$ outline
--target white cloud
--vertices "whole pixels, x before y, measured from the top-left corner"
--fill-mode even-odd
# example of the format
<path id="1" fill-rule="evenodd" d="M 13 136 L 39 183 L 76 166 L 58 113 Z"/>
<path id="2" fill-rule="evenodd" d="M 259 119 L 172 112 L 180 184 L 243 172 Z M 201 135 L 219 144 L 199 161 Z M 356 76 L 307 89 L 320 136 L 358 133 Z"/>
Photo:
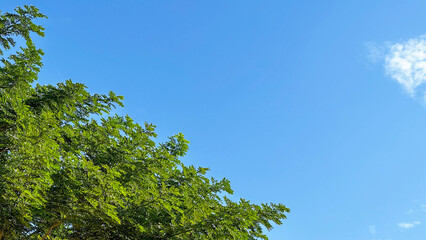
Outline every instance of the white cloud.
<path id="1" fill-rule="evenodd" d="M 389 55 L 386 56 L 385 61 L 386 71 L 391 77 L 395 79 L 411 94 L 413 94 L 415 89 L 426 81 L 426 64 L 425 60 L 426 54 L 426 41 L 423 39 L 412 39 L 405 43 L 401 43 L 395 44 L 391 46 Z"/>
<path id="2" fill-rule="evenodd" d="M 403 229 L 408 229 L 413 228 L 417 225 L 421 224 L 421 222 L 419 221 L 414 221 L 412 222 L 408 222 L 398 223 L 398 226 Z"/>
<path id="3" fill-rule="evenodd" d="M 403 42 L 387 44 L 387 49 L 384 55 L 384 62 L 386 74 L 397 81 L 410 95 L 414 97 L 416 93 L 416 89 L 426 84 L 426 36 L 422 36 L 418 38 L 413 38 Z M 375 52 L 370 50 L 371 54 Z"/>
<path id="4" fill-rule="evenodd" d="M 376 227 L 373 225 L 369 226 L 368 229 L 369 232 L 373 237 L 376 233 Z"/>
<path id="5" fill-rule="evenodd" d="M 421 96 L 426 104 L 426 34 L 420 37 L 408 39 L 407 41 L 393 42 L 386 42 L 382 44 L 378 44 L 370 42 L 363 44 L 367 50 L 367 54 L 366 56 L 371 63 L 383 62 L 386 74 L 398 82 L 411 97 Z"/>

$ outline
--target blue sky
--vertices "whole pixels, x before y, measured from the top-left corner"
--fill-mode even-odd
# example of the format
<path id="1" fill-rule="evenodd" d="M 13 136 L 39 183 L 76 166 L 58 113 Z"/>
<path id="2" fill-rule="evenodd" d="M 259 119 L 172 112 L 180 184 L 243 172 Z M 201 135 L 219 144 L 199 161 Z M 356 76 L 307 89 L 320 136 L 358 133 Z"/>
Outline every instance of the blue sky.
<path id="1" fill-rule="evenodd" d="M 86 84 L 91 92 L 106 92 L 110 90 L 125 96 L 125 108 L 116 111 L 121 114 L 128 114 L 141 123 L 146 121 L 156 124 L 160 141 L 180 131 L 192 142 L 185 163 L 211 167 L 211 175 L 230 179 L 236 195 L 256 202 L 282 202 L 292 210 L 285 222 L 267 235 L 272 239 L 311 240 L 423 240 L 426 235 L 426 105 L 424 90 L 426 79 L 426 1 L 160 1 L 18 1 L 2 0 L 1 11 L 10 11 L 19 4 L 35 4 L 50 18 L 41 22 L 46 28 L 46 37 L 36 41 L 45 52 L 44 67 L 40 75 L 40 83 L 55 83 L 69 79 Z"/>

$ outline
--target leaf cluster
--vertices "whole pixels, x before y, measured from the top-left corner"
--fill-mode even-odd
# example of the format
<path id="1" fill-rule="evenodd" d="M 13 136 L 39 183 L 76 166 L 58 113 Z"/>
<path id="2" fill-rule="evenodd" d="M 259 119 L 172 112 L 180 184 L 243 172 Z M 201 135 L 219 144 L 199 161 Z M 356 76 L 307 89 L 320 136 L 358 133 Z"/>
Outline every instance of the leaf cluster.
<path id="1" fill-rule="evenodd" d="M 280 224 L 290 210 L 281 204 L 253 204 L 243 198 L 238 202 L 231 201 L 225 194 L 233 194 L 228 179 L 217 180 L 206 176 L 207 168 L 184 165 L 180 159 L 188 150 L 188 142 L 181 133 L 171 137 L 166 143 L 156 144 L 155 126 L 146 122 L 142 127 L 129 117 L 110 114 L 113 107 L 122 106 L 122 97 L 114 94 L 90 94 L 84 85 L 68 80 L 55 86 L 34 84 L 41 66 L 42 50 L 36 48 L 30 34 L 44 35 L 42 27 L 33 23 L 34 18 L 46 18 L 33 5 L 15 9 L 16 13 L 0 14 L 0 53 L 2 57 L 0 71 L 0 239 L 205 239 L 267 239 L 262 230 L 272 228 L 272 223 Z M 4 51 L 16 45 L 15 37 L 22 37 L 26 44 L 15 53 L 4 57 Z"/>

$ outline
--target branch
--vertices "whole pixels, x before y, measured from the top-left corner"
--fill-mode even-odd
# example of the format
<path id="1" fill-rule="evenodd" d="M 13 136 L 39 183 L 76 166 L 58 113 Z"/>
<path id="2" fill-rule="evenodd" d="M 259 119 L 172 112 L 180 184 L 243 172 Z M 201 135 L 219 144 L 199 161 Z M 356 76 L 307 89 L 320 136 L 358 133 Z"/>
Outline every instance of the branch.
<path id="1" fill-rule="evenodd" d="M 0 234 L 0 240 L 2 239 L 5 229 L 5 226 L 3 226 L 1 231 Z"/>
<path id="2" fill-rule="evenodd" d="M 50 234 L 53 229 L 61 224 L 61 221 L 60 221 L 56 223 L 51 226 L 47 233 L 43 236 L 42 240 L 43 240 Z M 1 240 L 1 237 L 0 239 Z"/>

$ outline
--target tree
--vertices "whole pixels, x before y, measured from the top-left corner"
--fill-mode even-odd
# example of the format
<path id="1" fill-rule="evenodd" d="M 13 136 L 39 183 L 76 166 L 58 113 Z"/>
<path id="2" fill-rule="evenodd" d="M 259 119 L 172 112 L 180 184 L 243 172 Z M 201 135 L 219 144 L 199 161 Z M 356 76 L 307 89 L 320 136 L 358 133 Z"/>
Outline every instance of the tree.
<path id="1" fill-rule="evenodd" d="M 241 198 L 239 202 L 231 201 L 225 194 L 232 194 L 229 181 L 225 179 L 219 180 L 206 177 L 207 168 L 184 165 L 179 158 L 185 155 L 188 148 L 188 142 L 181 133 L 160 144 L 155 143 L 154 125 L 146 123 L 142 126 L 134 122 L 130 117 L 109 114 L 111 109 L 122 105 L 122 97 L 111 92 L 107 95 L 89 93 L 84 85 L 68 80 L 55 86 L 34 84 L 42 65 L 41 58 L 43 51 L 35 47 L 30 35 L 35 34 L 43 37 L 43 28 L 32 21 L 37 18 L 45 18 L 34 5 L 15 8 L 15 13 L 0 13 L 0 53 L 2 57 L 0 73 L 0 239 L 259 239 L 267 239 L 263 232 L 264 227 L 270 231 L 272 222 L 280 225 L 289 209 L 281 204 L 267 204 L 255 205 Z M 16 38 L 23 38 L 25 44 L 14 53 L 9 53 L 16 47 Z"/>

